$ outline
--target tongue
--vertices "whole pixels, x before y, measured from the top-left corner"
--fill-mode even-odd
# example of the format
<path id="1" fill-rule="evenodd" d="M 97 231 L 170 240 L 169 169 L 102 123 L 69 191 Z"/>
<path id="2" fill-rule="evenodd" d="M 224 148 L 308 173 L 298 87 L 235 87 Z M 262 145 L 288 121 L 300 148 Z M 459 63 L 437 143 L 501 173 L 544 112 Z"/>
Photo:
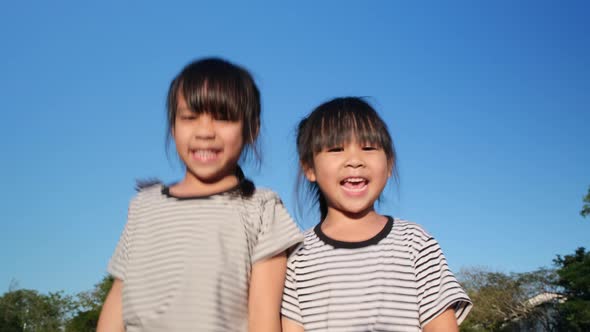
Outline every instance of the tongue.
<path id="1" fill-rule="evenodd" d="M 344 184 L 345 187 L 351 189 L 356 189 L 360 188 L 365 185 L 365 181 L 356 182 L 352 182 L 346 181 Z"/>

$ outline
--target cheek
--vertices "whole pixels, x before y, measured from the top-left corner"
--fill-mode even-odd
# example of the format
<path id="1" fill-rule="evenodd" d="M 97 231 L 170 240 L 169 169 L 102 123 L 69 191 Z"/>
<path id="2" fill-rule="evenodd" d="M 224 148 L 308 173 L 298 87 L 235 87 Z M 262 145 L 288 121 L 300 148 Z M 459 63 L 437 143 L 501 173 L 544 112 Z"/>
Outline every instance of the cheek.
<path id="1" fill-rule="evenodd" d="M 172 138 L 174 139 L 176 145 L 184 145 L 187 140 L 187 130 L 186 130 L 181 127 L 177 127 L 177 128 L 173 130 L 172 134 Z"/>
<path id="2" fill-rule="evenodd" d="M 225 142 L 233 147 L 237 150 L 241 150 L 242 149 L 244 144 L 244 140 L 242 132 L 241 127 L 228 127 L 230 128 L 225 128 L 224 133 L 224 138 Z"/>
<path id="3" fill-rule="evenodd" d="M 381 162 L 382 167 L 380 171 L 384 178 L 384 180 L 386 183 L 391 175 L 391 168 L 386 159 L 383 159 Z"/>
<path id="4" fill-rule="evenodd" d="M 330 166 L 333 165 L 329 162 L 323 161 L 325 162 L 322 162 L 316 163 L 315 173 L 316 175 L 317 181 L 322 183 L 322 184 L 326 183 L 330 183 L 334 181 L 335 178 L 336 180 L 337 171 L 338 170 L 333 167 Z"/>
<path id="5" fill-rule="evenodd" d="M 232 135 L 231 139 L 231 143 L 238 148 L 242 148 L 244 144 L 244 140 L 242 135 L 241 132 L 238 134 L 236 134 Z"/>

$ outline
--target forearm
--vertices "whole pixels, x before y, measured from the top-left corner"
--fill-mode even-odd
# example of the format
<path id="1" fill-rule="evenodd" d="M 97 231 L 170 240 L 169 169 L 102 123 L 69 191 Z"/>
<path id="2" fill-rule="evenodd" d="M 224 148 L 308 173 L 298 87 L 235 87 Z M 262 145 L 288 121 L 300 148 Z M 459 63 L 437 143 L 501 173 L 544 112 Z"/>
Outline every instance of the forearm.
<path id="1" fill-rule="evenodd" d="M 249 328 L 249 332 L 281 332 L 281 327 L 280 310 L 286 267 L 286 257 L 285 252 L 281 254 L 257 263 L 253 266 L 252 271 L 250 285 L 248 306 Z"/>
<path id="2" fill-rule="evenodd" d="M 424 326 L 423 331 L 426 332 L 458 332 L 459 330 L 454 310 L 452 308 L 448 308 L 442 313 L 436 317 L 434 319 Z"/>
<path id="3" fill-rule="evenodd" d="M 304 328 L 296 322 L 285 317 L 282 317 L 281 321 L 282 323 L 282 332 L 304 332 Z"/>

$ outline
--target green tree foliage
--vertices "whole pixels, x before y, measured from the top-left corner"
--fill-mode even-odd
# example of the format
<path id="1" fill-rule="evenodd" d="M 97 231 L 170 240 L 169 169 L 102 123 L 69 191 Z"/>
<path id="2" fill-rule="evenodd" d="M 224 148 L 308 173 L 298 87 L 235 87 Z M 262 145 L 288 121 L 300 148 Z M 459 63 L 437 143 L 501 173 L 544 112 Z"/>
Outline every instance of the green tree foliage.
<path id="1" fill-rule="evenodd" d="M 74 306 L 74 302 L 70 296 L 66 296 L 62 292 L 50 293 L 46 295 L 41 294 L 34 290 L 21 289 L 17 290 L 12 290 L 4 294 L 0 299 L 0 311 L 2 315 L 0 322 L 3 331 L 20 331 L 51 332 L 61 330 L 68 318 L 68 314 Z"/>
<path id="2" fill-rule="evenodd" d="M 590 215 L 590 188 L 589 186 L 588 192 L 584 198 L 583 199 L 584 204 L 583 205 L 582 209 L 580 212 L 580 214 L 584 217 Z"/>
<path id="3" fill-rule="evenodd" d="M 86 311 L 79 311 L 68 323 L 65 330 L 67 332 L 95 332 L 100 312 L 96 310 L 90 310 Z"/>
<path id="4" fill-rule="evenodd" d="M 543 326 L 546 330 L 550 330 L 553 323 L 548 311 L 530 300 L 540 294 L 553 293 L 555 289 L 554 282 L 556 277 L 554 270 L 544 269 L 526 273 L 510 274 L 489 271 L 481 268 L 462 269 L 459 277 L 463 286 L 474 303 L 474 308 L 460 327 L 462 332 L 495 331 L 517 331 L 527 327 L 527 321 L 533 321 Z"/>
<path id="5" fill-rule="evenodd" d="M 60 292 L 41 294 L 35 290 L 21 289 L 15 289 L 17 286 L 11 285 L 10 290 L 0 297 L 0 332 L 52 332 L 56 331 L 77 332 L 95 332 L 98 319 L 102 305 L 113 283 L 113 278 L 106 276 L 91 291 L 79 293 L 75 298 Z"/>
<path id="6" fill-rule="evenodd" d="M 23 324 L 19 317 L 11 311 L 9 309 L 4 301 L 0 301 L 0 331 L 7 332 L 23 332 Z"/>
<path id="7" fill-rule="evenodd" d="M 95 332 L 102 306 L 114 281 L 114 278 L 110 276 L 105 276 L 94 288 L 92 291 L 84 292 L 78 294 L 77 310 L 74 316 L 68 323 L 66 327 L 66 332 Z"/>
<path id="8" fill-rule="evenodd" d="M 577 249 L 573 255 L 567 255 L 563 257 L 558 255 L 554 262 L 558 268 L 557 273 L 559 277 L 557 283 L 563 290 L 566 300 L 559 307 L 559 324 L 560 330 L 569 331 L 590 331 L 590 252 L 586 252 L 584 247 Z"/>

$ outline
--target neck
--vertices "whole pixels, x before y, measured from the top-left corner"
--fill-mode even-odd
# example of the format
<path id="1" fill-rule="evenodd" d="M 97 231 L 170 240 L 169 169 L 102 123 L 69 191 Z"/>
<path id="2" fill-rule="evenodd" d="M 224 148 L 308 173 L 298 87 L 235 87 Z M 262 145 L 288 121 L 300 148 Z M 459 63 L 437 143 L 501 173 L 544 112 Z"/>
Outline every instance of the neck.
<path id="1" fill-rule="evenodd" d="M 334 209 L 328 210 L 328 214 L 324 220 L 320 225 L 321 232 L 326 236 L 337 241 L 352 242 L 356 242 L 365 241 L 373 238 L 383 230 L 388 220 L 385 216 L 381 216 L 372 209 L 361 213 L 352 214 Z"/>
<path id="2" fill-rule="evenodd" d="M 215 181 L 203 181 L 190 172 L 187 172 L 183 180 L 172 187 L 174 194 L 182 196 L 203 196 L 210 195 L 227 191 L 235 187 L 239 184 L 239 180 L 234 171 L 227 175 L 214 180 Z"/>
<path id="3" fill-rule="evenodd" d="M 383 217 L 375 211 L 373 207 L 364 211 L 356 213 L 351 213 L 344 211 L 339 210 L 331 207 L 328 207 L 326 218 L 323 220 L 323 224 L 327 226 L 350 226 L 362 224 L 362 223 L 374 221 Z"/>

